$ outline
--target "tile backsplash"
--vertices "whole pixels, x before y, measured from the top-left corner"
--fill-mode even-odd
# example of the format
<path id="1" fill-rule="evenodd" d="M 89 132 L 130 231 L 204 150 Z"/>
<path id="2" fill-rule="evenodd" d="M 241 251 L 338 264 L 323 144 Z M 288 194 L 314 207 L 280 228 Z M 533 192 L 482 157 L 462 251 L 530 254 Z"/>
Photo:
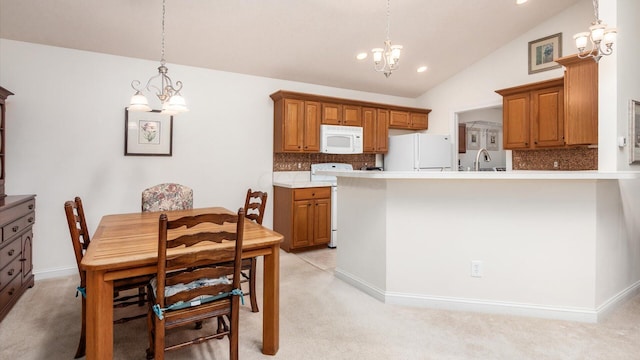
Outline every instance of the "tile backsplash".
<path id="1" fill-rule="evenodd" d="M 364 166 L 375 166 L 376 156 L 375 154 L 353 154 L 345 155 L 316 153 L 274 153 L 273 162 L 273 171 L 311 171 L 311 164 L 318 163 L 327 163 L 331 162 L 340 163 L 348 163 L 352 165 L 354 169 L 360 169 Z"/>
<path id="2" fill-rule="evenodd" d="M 580 147 L 581 148 L 563 149 L 527 150 L 516 150 L 512 151 L 512 164 L 513 170 L 562 170 L 566 171 L 577 170 L 598 170 L 598 149 L 594 148 Z M 558 167 L 554 167 L 554 162 L 558 163 Z"/>

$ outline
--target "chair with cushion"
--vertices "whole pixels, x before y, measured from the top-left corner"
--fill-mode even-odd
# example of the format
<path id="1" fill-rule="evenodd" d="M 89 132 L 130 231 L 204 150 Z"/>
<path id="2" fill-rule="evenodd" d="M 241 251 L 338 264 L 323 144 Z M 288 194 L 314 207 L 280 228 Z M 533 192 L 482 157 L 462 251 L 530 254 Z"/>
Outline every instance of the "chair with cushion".
<path id="1" fill-rule="evenodd" d="M 238 332 L 239 298 L 242 294 L 240 287 L 244 217 L 244 211 L 241 207 L 237 214 L 215 213 L 184 217 L 169 221 L 166 214 L 161 214 L 159 220 L 158 257 L 157 278 L 152 279 L 148 287 L 149 299 L 148 323 L 150 347 L 147 351 L 147 358 L 163 359 L 165 351 L 177 349 L 216 338 L 229 337 L 230 358 L 234 360 L 238 359 Z M 211 318 L 218 318 L 218 327 L 205 334 L 199 334 L 207 330 L 197 331 L 199 337 L 186 341 L 177 341 L 166 336 L 166 330 L 182 327 L 192 323 L 196 324 Z M 223 249 L 205 247 L 224 242 L 233 244 Z M 187 251 L 195 246 L 201 247 L 196 254 Z M 229 319 L 229 326 L 221 326 L 219 322 L 224 322 L 224 318 Z M 184 331 L 177 335 L 184 336 Z"/>
<path id="2" fill-rule="evenodd" d="M 191 209 L 193 208 L 193 193 L 192 189 L 186 186 L 174 183 L 162 183 L 143 190 L 141 203 L 143 212 L 152 211 L 165 211 Z"/>
<path id="3" fill-rule="evenodd" d="M 86 275 L 80 266 L 84 254 L 90 245 L 90 236 L 86 222 L 82 201 L 80 197 L 75 197 L 74 201 L 66 201 L 64 205 L 67 220 L 80 278 L 80 284 L 78 289 L 82 294 L 82 323 L 80 340 L 75 357 L 76 359 L 85 355 L 86 345 L 86 301 L 84 292 L 86 288 Z M 140 306 L 144 306 L 146 299 L 146 284 L 150 281 L 151 276 L 141 276 L 133 278 L 114 281 L 114 307 L 123 307 L 136 304 Z M 144 313 L 134 316 L 122 318 L 114 321 L 116 323 L 122 323 L 134 319 L 145 317 Z M 135 289 L 139 291 L 134 295 L 121 295 L 124 291 Z"/>
<path id="4" fill-rule="evenodd" d="M 267 198 L 267 193 L 260 191 L 252 191 L 252 189 L 248 189 L 247 191 L 244 209 L 245 211 L 245 217 L 256 222 L 261 225 L 264 215 Z M 259 310 L 257 302 L 256 290 L 256 281 L 255 277 L 256 271 L 257 258 L 255 257 L 248 259 L 243 259 L 242 270 L 243 282 L 249 282 L 249 292 L 245 292 L 245 295 L 250 295 L 252 312 L 258 312 Z"/>

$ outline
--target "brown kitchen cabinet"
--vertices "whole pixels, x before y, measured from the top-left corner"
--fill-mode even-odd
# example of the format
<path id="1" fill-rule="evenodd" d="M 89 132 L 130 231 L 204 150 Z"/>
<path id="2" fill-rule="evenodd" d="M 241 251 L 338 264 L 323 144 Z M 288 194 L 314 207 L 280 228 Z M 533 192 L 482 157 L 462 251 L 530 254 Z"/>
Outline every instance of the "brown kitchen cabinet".
<path id="1" fill-rule="evenodd" d="M 386 153 L 388 149 L 389 117 L 389 110 L 364 107 L 362 111 L 363 141 L 363 151 L 366 153 Z"/>
<path id="2" fill-rule="evenodd" d="M 332 125 L 342 125 L 342 106 L 338 104 L 332 103 L 322 103 L 321 124 Z"/>
<path id="3" fill-rule="evenodd" d="M 564 78 L 565 113 L 565 143 L 568 145 L 594 145 L 598 143 L 598 63 L 589 58 L 585 59 L 580 59 L 577 54 L 557 59 L 556 61 L 565 67 Z"/>
<path id="4" fill-rule="evenodd" d="M 394 110 L 390 110 L 390 118 L 389 127 L 395 129 L 423 130 L 428 129 L 428 113 L 422 113 L 410 111 Z"/>
<path id="5" fill-rule="evenodd" d="M 503 143 L 504 149 L 535 149 L 561 147 L 565 145 L 564 138 L 564 78 L 559 78 L 495 91 L 503 97 Z"/>
<path id="6" fill-rule="evenodd" d="M 287 152 L 319 152 L 320 148 L 320 135 L 319 131 L 321 106 L 319 102 L 294 99 L 280 98 L 274 102 L 274 152 L 278 153 Z"/>
<path id="7" fill-rule="evenodd" d="M 34 284 L 34 277 L 32 269 L 32 257 L 33 235 L 32 228 L 35 221 L 35 195 L 21 195 L 17 196 L 7 196 L 0 201 L 0 225 L 2 229 L 2 237 L 0 243 L 0 321 L 4 318 L 23 293 Z"/>
<path id="8" fill-rule="evenodd" d="M 324 246 L 330 243 L 331 233 L 331 187 L 290 188 L 274 186 L 274 230 L 282 234 L 284 238 L 280 245 L 282 249 L 288 252 L 294 252 Z"/>
<path id="9" fill-rule="evenodd" d="M 466 153 L 466 124 L 461 122 L 458 126 L 458 153 Z"/>

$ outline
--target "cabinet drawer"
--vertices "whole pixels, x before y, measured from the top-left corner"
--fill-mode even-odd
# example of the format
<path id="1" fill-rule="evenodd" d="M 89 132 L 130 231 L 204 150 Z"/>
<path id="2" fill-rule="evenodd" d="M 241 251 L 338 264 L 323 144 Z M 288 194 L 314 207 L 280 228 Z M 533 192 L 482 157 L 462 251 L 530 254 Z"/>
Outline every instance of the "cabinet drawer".
<path id="1" fill-rule="evenodd" d="M 13 279 L 17 277 L 19 281 L 19 286 L 21 283 L 21 276 L 17 276 L 21 274 L 21 264 L 20 257 L 18 256 L 6 266 L 0 270 L 0 289 L 4 288 L 5 285 L 10 283 Z"/>
<path id="2" fill-rule="evenodd" d="M 32 199 L 6 209 L 0 213 L 0 224 L 6 224 L 26 215 L 31 212 L 34 212 L 35 208 L 35 199 Z"/>
<path id="3" fill-rule="evenodd" d="M 21 239 L 17 238 L 4 247 L 0 249 L 0 268 L 2 268 L 10 262 L 21 253 Z"/>
<path id="4" fill-rule="evenodd" d="M 35 222 L 35 212 L 32 212 L 12 222 L 7 225 L 3 226 L 2 231 L 2 237 L 3 241 L 7 241 L 24 230 Z"/>
<path id="5" fill-rule="evenodd" d="M 16 277 L 7 284 L 2 290 L 2 285 L 0 285 L 0 310 L 4 308 L 11 300 L 21 288 L 21 277 Z"/>
<path id="6" fill-rule="evenodd" d="M 331 194 L 331 187 L 318 187 L 314 188 L 310 188 L 294 189 L 294 200 L 318 199 L 319 198 L 330 198 Z"/>

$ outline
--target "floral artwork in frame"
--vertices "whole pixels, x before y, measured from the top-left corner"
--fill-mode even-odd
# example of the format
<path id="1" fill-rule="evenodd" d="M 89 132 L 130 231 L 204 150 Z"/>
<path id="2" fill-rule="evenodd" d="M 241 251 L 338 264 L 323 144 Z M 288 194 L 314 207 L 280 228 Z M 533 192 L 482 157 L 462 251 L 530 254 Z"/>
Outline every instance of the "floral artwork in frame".
<path id="1" fill-rule="evenodd" d="M 172 156 L 172 115 L 163 114 L 158 110 L 154 110 L 149 112 L 133 111 L 125 110 L 125 155 L 152 156 Z"/>
<path id="2" fill-rule="evenodd" d="M 467 147 L 465 147 L 469 150 L 476 150 L 480 149 L 480 130 L 478 129 L 468 129 L 467 134 Z"/>
<path id="3" fill-rule="evenodd" d="M 640 101 L 635 100 L 631 100 L 630 103 L 629 133 L 629 146 L 630 150 L 629 159 L 629 164 L 640 164 Z"/>
<path id="4" fill-rule="evenodd" d="M 499 133 L 496 129 L 491 129 L 486 131 L 486 149 L 490 151 L 498 151 L 499 149 Z"/>
<path id="5" fill-rule="evenodd" d="M 554 61 L 562 56 L 562 33 L 558 33 L 543 38 L 528 42 L 528 73 L 532 74 L 561 67 L 561 65 Z"/>

